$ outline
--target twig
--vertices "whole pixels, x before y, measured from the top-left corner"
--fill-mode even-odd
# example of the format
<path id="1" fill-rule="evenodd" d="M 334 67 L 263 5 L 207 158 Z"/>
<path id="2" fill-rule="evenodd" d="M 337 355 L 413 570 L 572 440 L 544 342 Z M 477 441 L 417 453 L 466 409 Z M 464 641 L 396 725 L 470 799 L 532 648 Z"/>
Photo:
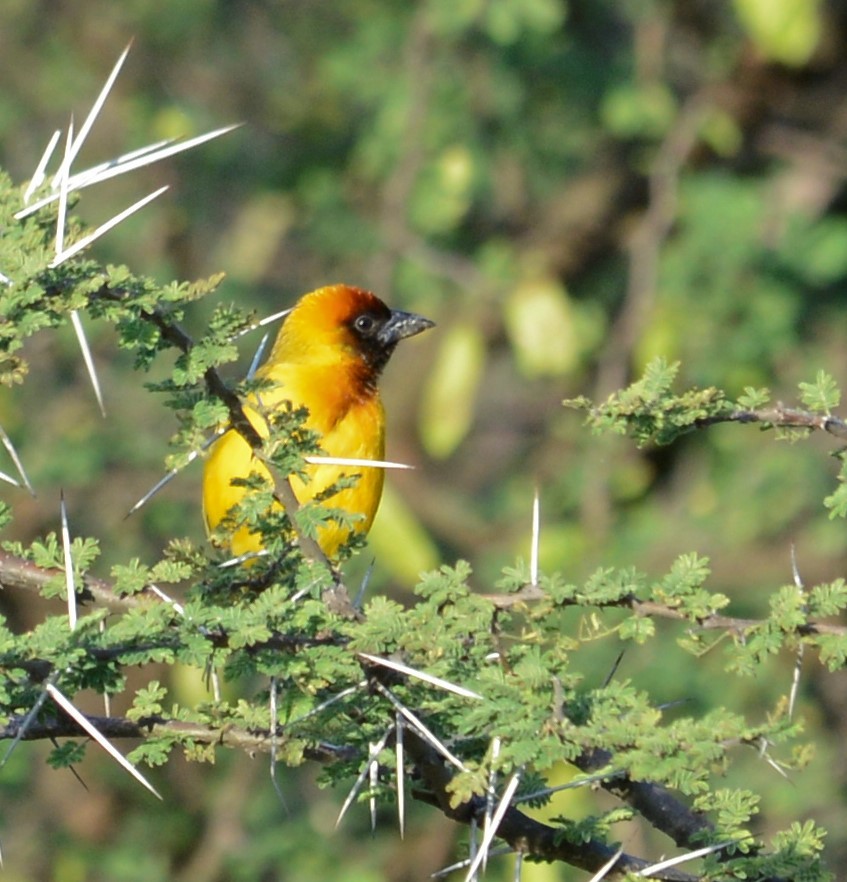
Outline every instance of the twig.
<path id="1" fill-rule="evenodd" d="M 810 412 L 784 406 L 778 403 L 771 407 L 755 410 L 738 409 L 727 414 L 715 415 L 698 420 L 693 424 L 698 428 L 704 428 L 716 424 L 732 422 L 761 424 L 765 427 L 790 428 L 802 428 L 823 431 L 840 439 L 847 439 L 847 422 L 835 416 Z"/>

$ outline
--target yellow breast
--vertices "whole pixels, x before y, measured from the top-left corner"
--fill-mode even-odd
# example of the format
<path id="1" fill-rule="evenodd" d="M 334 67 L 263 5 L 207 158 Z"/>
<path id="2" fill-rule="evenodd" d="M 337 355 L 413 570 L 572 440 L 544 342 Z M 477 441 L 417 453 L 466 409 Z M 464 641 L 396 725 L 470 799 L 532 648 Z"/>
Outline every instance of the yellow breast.
<path id="1" fill-rule="evenodd" d="M 344 385 L 335 369 L 320 370 L 313 366 L 277 365 L 266 367 L 259 375 L 274 382 L 274 388 L 261 392 L 261 407 L 267 411 L 289 400 L 295 407 L 304 406 L 310 410 L 306 425 L 320 434 L 322 453 L 332 457 L 380 460 L 384 458 L 384 410 L 378 394 L 354 395 Z M 366 533 L 370 528 L 381 497 L 385 471 L 377 467 L 357 467 L 315 464 L 308 467 L 306 482 L 291 476 L 292 489 L 300 503 L 308 502 L 344 477 L 356 476 L 355 485 L 340 490 L 324 501 L 328 507 L 341 509 L 358 517 L 350 529 L 331 520 L 320 529 L 317 539 L 324 553 L 332 559 L 353 531 Z M 269 480 L 268 470 L 254 458 L 248 445 L 236 431 L 230 430 L 213 445 L 205 464 L 203 483 L 203 506 L 207 529 L 214 530 L 245 494 L 245 488 L 231 485 L 233 478 L 244 478 L 255 472 Z M 260 537 L 241 526 L 234 531 L 229 544 L 234 556 L 261 549 Z M 253 400 L 246 412 L 257 431 L 265 438 L 269 431 Z"/>

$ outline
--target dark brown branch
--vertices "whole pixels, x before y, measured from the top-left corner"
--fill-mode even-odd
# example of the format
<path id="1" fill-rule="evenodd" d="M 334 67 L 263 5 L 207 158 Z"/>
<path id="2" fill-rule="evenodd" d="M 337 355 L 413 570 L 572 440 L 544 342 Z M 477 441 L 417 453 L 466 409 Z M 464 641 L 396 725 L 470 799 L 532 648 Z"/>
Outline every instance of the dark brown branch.
<path id="1" fill-rule="evenodd" d="M 562 831 L 531 818 L 512 805 L 506 811 L 497 829 L 497 835 L 517 851 L 548 861 L 562 861 L 585 870 L 596 872 L 614 856 L 616 848 L 596 840 L 575 844 L 562 837 Z M 405 737 L 405 746 L 426 789 L 413 791 L 415 798 L 436 806 L 445 816 L 459 823 L 468 824 L 475 819 L 480 826 L 484 823 L 486 801 L 480 797 L 454 806 L 451 802 L 450 783 L 452 775 L 439 754 L 426 742 L 410 730 Z M 627 873 L 635 873 L 651 865 L 642 859 L 622 853 L 604 879 L 623 879 Z M 675 882 L 695 882 L 697 877 L 674 870 L 666 870 L 647 877 Z M 686 808 L 677 803 L 679 809 L 687 812 Z"/>
<path id="2" fill-rule="evenodd" d="M 703 418 L 694 424 L 698 429 L 716 424 L 730 422 L 747 423 L 758 423 L 767 428 L 802 428 L 823 431 L 840 439 L 847 439 L 847 422 L 838 417 L 785 407 L 782 403 L 778 403 L 772 407 L 755 410 L 737 410 L 730 413 Z"/>
<path id="3" fill-rule="evenodd" d="M 60 569 L 42 568 L 32 562 L 0 550 L 0 587 L 24 590 L 39 593 L 52 581 L 58 579 L 64 584 L 65 578 L 64 572 Z M 77 587 L 80 602 L 94 602 L 116 609 L 130 609 L 150 602 L 161 603 L 161 598 L 146 589 L 132 595 L 117 595 L 114 591 L 114 586 L 110 582 L 86 575 L 83 584 Z"/>
<path id="4" fill-rule="evenodd" d="M 693 849 L 703 845 L 702 835 L 713 831 L 713 824 L 702 814 L 692 810 L 661 786 L 647 782 L 634 781 L 625 774 L 611 776 L 601 783 L 602 787 L 637 810 L 649 823 L 666 834 L 681 848 Z M 597 772 L 612 765 L 615 760 L 610 752 L 600 749 L 594 749 L 575 759 L 574 764 L 585 773 Z"/>

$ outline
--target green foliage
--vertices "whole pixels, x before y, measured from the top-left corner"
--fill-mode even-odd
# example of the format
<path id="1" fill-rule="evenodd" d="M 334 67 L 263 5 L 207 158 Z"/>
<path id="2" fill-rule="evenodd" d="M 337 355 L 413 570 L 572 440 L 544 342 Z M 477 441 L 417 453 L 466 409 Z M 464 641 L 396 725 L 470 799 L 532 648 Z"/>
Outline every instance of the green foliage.
<path id="1" fill-rule="evenodd" d="M 671 388 L 679 368 L 679 364 L 668 364 L 663 358 L 657 358 L 648 365 L 642 378 L 623 391 L 614 394 L 600 406 L 594 406 L 588 399 L 580 398 L 564 401 L 565 405 L 588 412 L 588 423 L 597 431 L 612 431 L 631 434 L 639 444 L 669 444 L 704 421 L 724 417 L 732 411 L 732 404 L 725 399 L 724 393 L 715 388 L 689 390 L 680 395 L 673 394 Z"/>
<path id="2" fill-rule="evenodd" d="M 840 391 L 835 379 L 822 369 L 817 375 L 814 383 L 799 383 L 800 398 L 804 405 L 812 410 L 829 415 L 840 404 Z"/>
<path id="3" fill-rule="evenodd" d="M 525 2 L 307 5 L 255 4 L 234 19 L 220 3 L 109 6 L 94 0 L 89 22 L 57 7 L 44 45 L 38 4 L 11 3 L 0 121 L 12 132 L 3 154 L 28 175 L 44 133 L 22 131 L 23 112 L 40 122 L 89 93 L 105 40 L 131 25 L 146 58 L 129 76 L 157 78 L 149 94 L 141 81 L 112 96 L 119 128 L 100 118 L 106 141 L 199 131 L 199 104 L 250 123 L 236 139 L 168 172 L 181 187 L 167 209 L 113 230 L 100 249 L 115 262 L 79 259 L 52 269 L 56 206 L 16 221 L 22 191 L 0 180 L 0 308 L 0 380 L 15 393 L 0 401 L 1 419 L 36 472 L 40 498 L 5 525 L 30 594 L 0 624 L 0 716 L 11 732 L 44 695 L 45 677 L 85 708 L 93 691 L 119 695 L 140 738 L 131 760 L 158 769 L 177 751 L 203 768 L 157 773 L 156 785 L 190 783 L 167 804 L 189 804 L 191 818 L 131 808 L 130 779 L 119 778 L 111 827 L 42 838 L 62 851 L 63 865 L 28 868 L 20 877 L 83 877 L 89 863 L 114 882 L 165 879 L 196 870 L 192 850 L 223 818 L 242 848 L 220 851 L 217 878 L 366 878 L 359 865 L 394 866 L 378 836 L 316 836 L 381 739 L 379 778 L 358 796 L 395 801 L 397 701 L 414 713 L 464 767 L 438 755 L 439 790 L 406 718 L 407 773 L 414 767 L 414 795 L 483 821 L 489 794 L 515 772 L 562 846 L 637 842 L 653 855 L 670 847 L 649 833 L 664 824 L 633 807 L 632 787 L 668 787 L 679 817 L 713 824 L 678 836 L 681 849 L 735 841 L 690 869 L 701 878 L 827 878 L 820 853 L 842 854 L 839 704 L 826 672 L 845 665 L 843 530 L 847 483 L 812 444 L 776 445 L 740 423 L 754 422 L 796 442 L 823 428 L 840 438 L 838 416 L 847 228 L 831 169 L 831 132 L 843 71 L 825 43 L 815 52 L 823 15 L 818 2 L 742 2 L 689 15 L 682 4 Z M 335 576 L 299 552 L 294 525 L 258 480 L 240 510 L 264 538 L 269 556 L 227 568 L 201 536 L 191 479 L 182 478 L 127 522 L 126 509 L 160 474 L 166 437 L 173 435 L 165 467 L 182 468 L 234 414 L 209 381 L 242 374 L 252 343 L 238 340 L 259 315 L 332 278 L 355 280 L 438 318 L 441 333 L 397 374 L 395 449 L 419 451 L 410 429 L 425 374 L 436 365 L 417 424 L 432 462 L 401 488 L 412 523 L 453 566 L 430 565 L 414 594 L 389 561 L 413 558 L 408 535 L 387 553 L 373 533 L 376 563 L 359 616 L 330 602 Z M 290 770 L 317 758 L 321 783 L 336 786 L 300 810 L 310 783 L 282 781 L 292 813 L 284 816 L 271 787 L 221 748 L 270 753 Z M 281 476 L 299 473 L 318 443 L 295 412 L 279 413 L 261 450 Z M 108 421 L 93 418 L 68 317 L 78 309 L 113 391 Z M 64 563 L 50 493 L 61 485 L 77 506 L 72 553 L 81 618 L 72 634 L 64 610 Z M 0 777 L 10 803 L 29 791 L 35 750 L 21 743 Z M 532 483 L 543 490 L 538 584 L 526 563 Z M 359 652 L 399 662 L 482 696 L 475 699 L 367 660 Z M 296 518 L 308 536 L 336 512 L 329 496 Z M 33 724 L 42 737 L 69 723 L 48 699 Z M 215 303 L 221 276 L 172 284 L 155 278 L 222 267 L 230 274 Z M 49 762 L 77 767 L 83 746 L 62 740 Z M 550 403 L 566 396 L 586 414 L 592 433 Z M 88 772 L 97 750 L 88 750 L 83 775 L 93 793 L 110 788 Z M 791 665 L 803 650 L 799 695 L 789 697 Z M 770 767 L 806 770 L 785 784 Z M 760 59 L 815 66 L 800 74 Z M 800 379 L 799 411 L 783 407 Z M 814 810 L 831 836 L 801 819 Z M 789 547 L 796 547 L 798 578 L 791 580 Z M 87 230 L 72 218 L 69 242 Z M 641 369 L 631 388 L 609 392 Z M 228 382 L 239 396 L 258 386 Z"/>

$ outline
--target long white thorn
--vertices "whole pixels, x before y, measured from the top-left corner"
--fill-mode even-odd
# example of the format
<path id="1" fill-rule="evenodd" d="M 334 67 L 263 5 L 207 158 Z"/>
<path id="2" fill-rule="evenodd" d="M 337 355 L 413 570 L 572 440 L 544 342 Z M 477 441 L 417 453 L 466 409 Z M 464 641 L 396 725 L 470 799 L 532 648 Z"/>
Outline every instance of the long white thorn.
<path id="1" fill-rule="evenodd" d="M 147 589 L 158 597 L 164 602 L 171 606 L 178 615 L 184 616 L 185 610 L 183 606 L 179 602 L 172 598 L 165 592 L 153 583 L 147 584 Z"/>
<path id="2" fill-rule="evenodd" d="M 158 798 L 162 799 L 161 795 L 146 779 L 131 762 L 126 759 L 96 728 L 57 688 L 52 682 L 48 682 L 45 689 L 60 708 L 66 713 L 120 765 L 142 785 Z"/>
<path id="3" fill-rule="evenodd" d="M 185 151 L 237 129 L 242 124 L 232 124 L 183 141 L 172 142 L 157 151 L 149 152 L 144 148 L 135 152 L 136 158 L 127 160 L 116 165 L 112 165 L 93 175 L 90 169 L 72 177 L 71 183 L 75 190 L 96 184 L 136 169 L 149 165 Z"/>
<path id="4" fill-rule="evenodd" d="M 289 307 L 265 317 L 245 328 L 233 336 L 230 340 L 235 340 L 257 329 L 261 328 L 282 318 L 289 314 L 293 308 Z"/>
<path id="5" fill-rule="evenodd" d="M 40 695 L 23 719 L 0 764 L 0 769 L 7 763 L 17 745 L 22 741 L 30 727 L 40 711 L 48 696 L 46 688 Z M 48 679 L 48 683 L 54 682 L 58 676 L 58 671 L 54 670 Z"/>
<path id="6" fill-rule="evenodd" d="M 644 868 L 634 875 L 643 877 L 651 875 L 688 861 L 696 859 L 726 848 L 731 845 L 737 844 L 737 840 L 730 840 L 688 852 L 682 855 L 667 859 Z"/>
<path id="7" fill-rule="evenodd" d="M 623 849 L 621 846 L 604 865 L 594 874 L 589 882 L 601 882 L 613 868 L 623 853 Z"/>
<path id="8" fill-rule="evenodd" d="M 173 138 L 161 140 L 127 152 L 114 159 L 105 161 L 69 176 L 73 189 L 79 189 L 84 186 L 87 179 L 97 179 L 99 175 L 111 169 L 142 158 L 172 144 L 179 139 Z"/>
<path id="9" fill-rule="evenodd" d="M 269 686 L 269 708 L 271 741 L 270 760 L 270 777 L 275 792 L 282 806 L 287 809 L 287 805 L 284 796 L 277 774 L 278 722 L 278 704 L 277 700 L 278 686 L 277 676 L 271 676 Z"/>
<path id="10" fill-rule="evenodd" d="M 532 533 L 530 563 L 530 584 L 535 587 L 538 583 L 539 565 L 540 523 L 540 504 L 538 487 L 536 487 L 534 494 L 532 512 Z"/>
<path id="11" fill-rule="evenodd" d="M 60 496 L 61 531 L 66 588 L 69 624 L 71 631 L 75 630 L 77 618 L 76 596 L 70 535 L 66 508 L 63 491 Z"/>
<path id="12" fill-rule="evenodd" d="M 453 754 L 441 740 L 437 738 L 425 724 L 384 686 L 380 682 L 375 682 L 374 687 L 389 700 L 397 711 L 401 713 L 422 738 L 426 741 L 461 771 L 467 771 L 466 767 L 457 756 Z"/>
<path id="13" fill-rule="evenodd" d="M 565 784 L 553 787 L 540 789 L 527 794 L 523 794 L 514 801 L 516 803 L 531 801 L 542 798 L 545 798 L 558 792 L 588 786 L 597 782 L 610 780 L 616 777 L 623 775 L 622 771 L 611 770 L 607 772 L 600 774 L 581 777 Z"/>
<path id="14" fill-rule="evenodd" d="M 428 683 L 446 691 L 471 699 L 482 700 L 482 696 L 468 689 L 427 673 L 413 668 L 400 662 L 363 652 L 358 652 L 359 657 L 374 664 L 380 665 Z"/>
<path id="15" fill-rule="evenodd" d="M 310 464 L 323 465 L 330 465 L 360 467 L 367 467 L 387 469 L 397 469 L 406 470 L 415 469 L 412 465 L 388 461 L 358 458 L 336 457 L 321 455 L 315 456 L 305 456 L 304 460 Z"/>
<path id="16" fill-rule="evenodd" d="M 34 497 L 36 495 L 21 461 L 16 449 L 6 431 L 0 425 L 0 441 L 8 452 L 13 462 L 24 485 L 30 494 Z"/>
<path id="17" fill-rule="evenodd" d="M 405 762 L 404 737 L 404 722 L 398 711 L 395 716 L 395 769 L 399 828 L 401 839 L 404 839 L 405 827 Z"/>
<path id="18" fill-rule="evenodd" d="M 169 189 L 167 184 L 144 197 L 99 226 L 93 231 L 69 247 L 56 255 L 50 263 L 50 267 L 55 267 L 74 256 L 131 215 L 135 213 Z"/>
<path id="19" fill-rule="evenodd" d="M 355 685 L 346 688 L 310 710 L 301 716 L 287 722 L 286 727 L 291 727 L 321 712 L 332 705 L 346 697 L 366 687 L 367 681 L 363 680 Z"/>
<path id="20" fill-rule="evenodd" d="M 377 758 L 380 751 L 374 751 L 376 744 L 372 743 L 369 746 L 373 758 L 369 764 L 368 773 L 370 787 L 369 802 L 369 811 L 371 827 L 371 833 L 374 837 L 376 830 L 377 812 L 375 792 L 378 785 L 379 775 L 379 764 Z"/>
<path id="21" fill-rule="evenodd" d="M 471 818 L 469 832 L 468 855 L 468 860 L 464 862 L 464 866 L 470 866 L 475 863 L 479 852 L 479 826 L 475 816 Z"/>
<path id="22" fill-rule="evenodd" d="M 110 92 L 130 49 L 130 43 L 120 56 L 84 122 L 57 172 L 53 183 L 55 188 L 56 183 L 62 176 L 69 177 L 71 165 L 82 147 L 98 115 Z"/>
<path id="23" fill-rule="evenodd" d="M 111 699 L 108 691 L 104 690 L 102 694 L 104 703 L 104 715 L 107 717 L 111 717 Z M 99 623 L 99 627 L 98 629 L 101 635 L 104 635 L 106 631 L 106 621 L 101 619 Z"/>
<path id="24" fill-rule="evenodd" d="M 135 503 L 125 516 L 128 517 L 145 505 L 148 501 L 169 483 L 186 467 L 197 458 L 200 454 L 208 449 L 227 430 L 223 427 L 216 430 L 216 432 L 202 444 L 199 451 L 190 451 L 184 464 L 167 472 L 144 496 Z"/>
<path id="25" fill-rule="evenodd" d="M 801 642 L 797 648 L 789 695 L 788 712 L 788 719 L 793 718 L 796 701 L 799 690 L 805 644 Z M 791 548 L 791 561 L 794 583 L 801 598 L 805 596 L 805 587 L 800 574 L 796 554 L 796 548 L 792 543 Z M 804 610 L 807 611 L 807 607 L 804 603 Z"/>
<path id="26" fill-rule="evenodd" d="M 466 877 L 466 882 L 471 882 L 480 866 L 487 860 L 489 849 L 501 821 L 511 803 L 512 798 L 519 784 L 521 774 L 516 770 L 511 776 L 505 788 L 502 796 L 493 815 L 490 826 L 485 832 L 475 859 L 470 868 Z"/>
<path id="27" fill-rule="evenodd" d="M 69 191 L 68 180 L 68 173 L 70 166 L 73 141 L 73 119 L 69 125 L 64 159 L 60 171 L 57 176 L 59 187 L 59 203 L 57 215 L 55 243 L 55 255 L 49 266 L 54 267 L 66 259 L 66 253 L 64 248 L 67 207 L 67 199 Z M 76 310 L 72 310 L 70 314 L 71 320 L 98 403 L 101 413 L 105 414 L 102 396 L 91 353 L 79 315 Z"/>
<path id="28" fill-rule="evenodd" d="M 499 736 L 493 736 L 491 748 L 491 766 L 486 797 L 486 805 L 484 818 L 483 831 L 484 840 L 488 837 L 493 815 L 494 800 L 496 792 L 496 787 L 497 775 L 495 766 L 500 754 L 501 740 Z M 487 856 L 484 855 L 482 861 L 482 868 L 484 873 L 487 866 Z"/>
<path id="29" fill-rule="evenodd" d="M 375 559 L 372 559 L 366 570 L 356 595 L 353 601 L 353 608 L 359 610 L 361 609 L 364 597 L 375 567 Z"/>
<path id="30" fill-rule="evenodd" d="M 473 857 L 461 860 L 441 869 L 431 874 L 431 878 L 441 878 L 457 870 L 463 869 L 469 866 L 473 862 Z M 502 846 L 495 849 L 490 849 L 489 857 L 501 856 L 513 853 L 515 850 L 509 846 Z M 473 820 L 470 824 L 473 825 Z"/>
<path id="31" fill-rule="evenodd" d="M 269 339 L 269 334 L 267 333 L 263 335 L 252 359 L 246 375 L 246 379 L 249 380 L 253 379 L 261 361 Z"/>
<path id="32" fill-rule="evenodd" d="M 261 549 L 258 551 L 249 551 L 237 556 L 228 559 L 222 563 L 218 564 L 218 568 L 223 569 L 233 567 L 252 559 L 267 556 L 268 553 L 266 549 Z"/>
<path id="33" fill-rule="evenodd" d="M 187 140 L 178 142 L 168 141 L 158 143 L 169 145 L 157 150 L 152 149 L 159 145 L 150 145 L 133 151 L 119 158 L 72 175 L 68 181 L 69 192 L 75 192 L 161 160 L 187 150 L 239 128 L 240 123 L 221 128 Z M 18 211 L 13 217 L 19 220 L 37 212 L 57 199 L 58 195 L 53 193 Z"/>
<path id="34" fill-rule="evenodd" d="M 64 250 L 64 237 L 67 208 L 67 200 L 69 191 L 67 169 L 67 159 L 70 154 L 73 138 L 73 118 L 69 124 L 65 147 L 65 158 L 62 165 L 64 172 L 58 176 L 58 197 L 59 201 L 57 215 L 55 243 L 55 255 L 57 256 Z"/>
<path id="35" fill-rule="evenodd" d="M 27 205 L 34 192 L 41 186 L 45 179 L 46 173 L 46 168 L 55 150 L 55 148 L 61 136 L 61 130 L 55 130 L 44 151 L 23 196 L 24 204 Z"/>
<path id="36" fill-rule="evenodd" d="M 381 739 L 377 743 L 370 746 L 368 759 L 364 767 L 357 778 L 344 803 L 335 824 L 337 830 L 347 812 L 359 793 L 364 782 L 370 775 L 371 766 L 385 746 L 390 735 L 393 727 L 388 729 Z"/>
<path id="37" fill-rule="evenodd" d="M 105 406 L 102 392 L 94 361 L 81 319 L 77 310 L 72 310 L 70 316 L 86 369 L 101 415 L 106 416 Z M 58 256 L 51 266 L 59 260 Z"/>
<path id="38" fill-rule="evenodd" d="M 16 487 L 20 487 L 21 485 L 19 481 L 13 477 L 4 472 L 0 471 L 0 480 L 8 483 Z"/>

